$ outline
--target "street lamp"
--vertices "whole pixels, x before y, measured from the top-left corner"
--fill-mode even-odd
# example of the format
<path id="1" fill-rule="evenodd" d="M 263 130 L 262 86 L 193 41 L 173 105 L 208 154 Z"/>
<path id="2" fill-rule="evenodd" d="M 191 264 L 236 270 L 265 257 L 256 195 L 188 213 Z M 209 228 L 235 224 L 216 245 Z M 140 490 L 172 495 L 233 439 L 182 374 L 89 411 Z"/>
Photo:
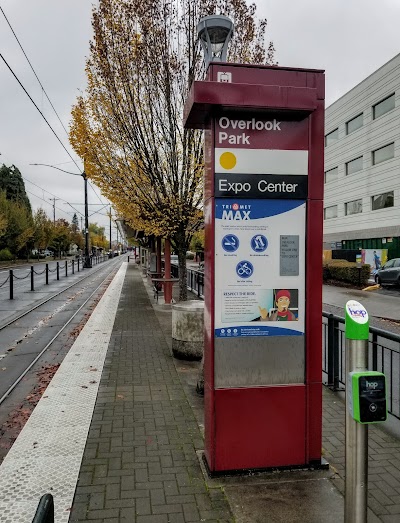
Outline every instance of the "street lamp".
<path id="1" fill-rule="evenodd" d="M 63 172 L 77 176 L 82 176 L 84 183 L 85 210 L 85 255 L 84 268 L 92 268 L 92 263 L 91 258 L 89 252 L 89 233 L 88 210 L 88 206 L 87 183 L 87 177 L 85 171 L 79 174 L 64 170 L 52 165 L 39 163 L 34 163 L 29 165 L 40 166 L 45 166 L 56 169 Z"/>
<path id="2" fill-rule="evenodd" d="M 226 62 L 228 44 L 232 37 L 233 33 L 234 25 L 228 16 L 221 15 L 211 15 L 205 17 L 200 20 L 197 26 L 197 32 L 204 52 L 204 56 L 206 67 L 213 61 L 222 62 Z"/>

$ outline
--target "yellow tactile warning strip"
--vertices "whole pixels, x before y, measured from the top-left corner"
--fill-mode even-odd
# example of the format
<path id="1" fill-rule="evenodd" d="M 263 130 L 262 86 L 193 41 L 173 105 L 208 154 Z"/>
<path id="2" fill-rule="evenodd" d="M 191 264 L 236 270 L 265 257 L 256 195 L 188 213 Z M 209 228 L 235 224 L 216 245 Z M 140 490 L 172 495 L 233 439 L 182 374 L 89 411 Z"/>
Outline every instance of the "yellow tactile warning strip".
<path id="1" fill-rule="evenodd" d="M 43 494 L 50 493 L 54 496 L 55 508 L 55 522 L 60 523 L 67 523 L 93 412 L 104 362 L 109 343 L 127 267 L 127 263 L 123 263 L 121 267 L 85 325 L 7 456 L 0 468 L 0 523 L 25 523 L 33 519 L 39 500 Z"/>

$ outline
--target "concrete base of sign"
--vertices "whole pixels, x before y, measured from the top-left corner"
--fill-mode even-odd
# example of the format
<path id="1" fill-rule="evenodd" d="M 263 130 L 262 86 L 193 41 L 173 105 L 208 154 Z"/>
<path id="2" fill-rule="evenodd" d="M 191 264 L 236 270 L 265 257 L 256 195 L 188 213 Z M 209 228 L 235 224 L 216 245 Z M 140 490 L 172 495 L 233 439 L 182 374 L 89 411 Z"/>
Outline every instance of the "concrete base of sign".
<path id="1" fill-rule="evenodd" d="M 172 305 L 172 351 L 174 356 L 179 359 L 192 360 L 201 360 L 203 353 L 204 302 L 195 300 L 192 300 Z"/>

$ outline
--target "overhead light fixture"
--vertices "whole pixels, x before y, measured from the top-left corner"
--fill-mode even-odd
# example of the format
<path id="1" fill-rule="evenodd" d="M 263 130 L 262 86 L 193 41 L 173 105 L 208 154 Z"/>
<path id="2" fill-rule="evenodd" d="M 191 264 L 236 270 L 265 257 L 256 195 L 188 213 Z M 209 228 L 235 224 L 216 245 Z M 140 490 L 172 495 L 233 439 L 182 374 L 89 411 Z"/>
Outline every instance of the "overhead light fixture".
<path id="1" fill-rule="evenodd" d="M 222 15 L 211 15 L 205 17 L 200 20 L 197 26 L 198 35 L 203 49 L 206 66 L 208 66 L 210 62 L 226 62 L 228 45 L 233 35 L 234 24 L 229 17 Z"/>

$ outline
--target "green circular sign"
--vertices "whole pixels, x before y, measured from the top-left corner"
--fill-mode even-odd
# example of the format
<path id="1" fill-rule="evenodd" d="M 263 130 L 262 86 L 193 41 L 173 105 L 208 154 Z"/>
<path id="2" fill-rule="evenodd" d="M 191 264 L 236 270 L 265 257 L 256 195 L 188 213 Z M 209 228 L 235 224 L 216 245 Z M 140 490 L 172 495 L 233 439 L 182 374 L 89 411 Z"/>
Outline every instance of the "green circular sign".
<path id="1" fill-rule="evenodd" d="M 362 304 L 355 300 L 350 300 L 346 303 L 345 310 L 345 335 L 347 339 L 356 339 L 360 340 L 364 339 L 368 339 L 369 335 L 369 316 L 367 311 Z"/>

